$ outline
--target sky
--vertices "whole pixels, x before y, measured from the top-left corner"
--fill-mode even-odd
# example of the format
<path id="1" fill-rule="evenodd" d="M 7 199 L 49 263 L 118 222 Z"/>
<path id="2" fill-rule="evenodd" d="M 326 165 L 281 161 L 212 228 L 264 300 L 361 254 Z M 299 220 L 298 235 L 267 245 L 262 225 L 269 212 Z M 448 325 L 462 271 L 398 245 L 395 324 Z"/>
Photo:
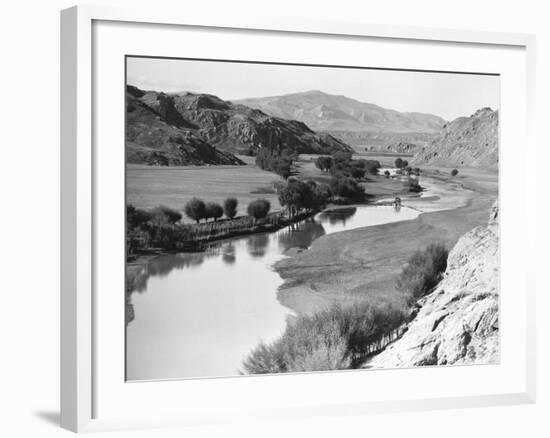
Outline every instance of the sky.
<path id="1" fill-rule="evenodd" d="M 142 89 L 169 92 L 185 91 L 214 94 L 225 100 L 234 100 L 255 97 L 275 96 L 313 90 L 319 90 L 329 94 L 342 95 L 364 102 L 376 104 L 385 108 L 405 112 L 417 112 L 434 114 L 449 121 L 457 117 L 470 115 L 482 107 L 499 108 L 499 78 L 495 76 L 451 73 L 416 72 L 395 70 L 354 69 L 346 68 L 299 66 L 191 60 L 129 57 L 127 61 L 127 83 Z"/>

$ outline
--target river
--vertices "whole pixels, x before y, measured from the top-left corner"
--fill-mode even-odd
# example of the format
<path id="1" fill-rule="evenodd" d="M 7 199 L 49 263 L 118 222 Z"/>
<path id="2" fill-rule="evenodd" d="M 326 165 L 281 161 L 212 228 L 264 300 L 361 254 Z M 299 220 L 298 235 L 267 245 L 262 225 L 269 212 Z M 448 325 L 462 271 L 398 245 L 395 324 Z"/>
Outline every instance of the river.
<path id="1" fill-rule="evenodd" d="M 397 210 L 390 206 L 364 206 L 350 207 L 319 213 L 315 217 L 276 232 L 245 236 L 214 244 L 204 253 L 180 253 L 161 256 L 152 260 L 144 267 L 138 289 L 129 296 L 136 317 L 127 325 L 126 340 L 126 380 L 144 380 L 225 376 L 238 375 L 243 358 L 261 341 L 268 342 L 278 337 L 285 329 L 287 317 L 292 311 L 280 304 L 276 297 L 278 288 L 283 281 L 272 267 L 292 247 L 308 248 L 314 240 L 326 234 L 387 223 L 413 219 L 423 211 L 448 208 L 446 199 L 444 206 L 438 204 L 446 193 L 435 184 L 424 181 L 423 185 L 429 188 L 422 197 L 410 202 L 414 208 L 403 207 Z M 448 187 L 447 192 L 458 188 Z M 453 208 L 459 207 L 455 200 Z"/>

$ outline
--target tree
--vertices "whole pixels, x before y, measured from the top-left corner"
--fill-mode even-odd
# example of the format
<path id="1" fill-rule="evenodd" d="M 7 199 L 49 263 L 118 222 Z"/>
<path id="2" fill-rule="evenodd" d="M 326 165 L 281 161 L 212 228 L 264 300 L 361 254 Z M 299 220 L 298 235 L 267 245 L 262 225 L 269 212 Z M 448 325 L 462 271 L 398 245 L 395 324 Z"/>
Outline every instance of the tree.
<path id="1" fill-rule="evenodd" d="M 364 171 L 366 170 L 360 167 L 353 167 L 351 170 L 351 176 L 356 179 L 360 179 L 364 177 L 366 172 Z"/>
<path id="2" fill-rule="evenodd" d="M 315 161 L 315 163 L 316 167 L 323 171 L 328 172 L 328 171 L 332 166 L 333 161 L 332 157 L 326 156 L 319 156 Z"/>
<path id="3" fill-rule="evenodd" d="M 193 198 L 185 205 L 184 210 L 185 214 L 191 219 L 196 221 L 197 225 L 201 219 L 206 218 L 206 207 L 204 201 L 198 198 Z"/>
<path id="4" fill-rule="evenodd" d="M 354 199 L 360 198 L 364 195 L 365 189 L 354 179 L 349 177 L 345 177 L 333 178 L 330 183 L 330 188 L 334 194 L 343 198 Z"/>
<path id="5" fill-rule="evenodd" d="M 228 198 L 224 201 L 224 205 L 223 207 L 225 216 L 230 219 L 232 219 L 236 216 L 237 210 L 238 202 L 236 198 Z"/>
<path id="6" fill-rule="evenodd" d="M 168 224 L 174 224 L 178 222 L 178 221 L 182 219 L 182 214 L 177 211 L 165 206 L 160 206 L 155 208 L 150 212 L 152 219 L 157 225 Z"/>
<path id="7" fill-rule="evenodd" d="M 358 161 L 365 163 L 364 164 L 363 168 L 364 167 L 368 173 L 372 174 L 376 174 L 381 166 L 380 162 L 377 160 L 368 160 L 363 159 Z"/>
<path id="8" fill-rule="evenodd" d="M 205 205 L 205 216 L 208 220 L 208 218 L 213 218 L 215 222 L 219 218 L 223 216 L 224 211 L 221 205 L 217 203 L 211 202 L 210 202 Z"/>
<path id="9" fill-rule="evenodd" d="M 453 169 L 451 172 L 451 174 L 453 177 L 457 175 L 458 174 L 458 170 L 457 169 Z"/>
<path id="10" fill-rule="evenodd" d="M 390 173 L 389 170 L 385 170 L 384 173 L 385 177 L 388 178 L 390 177 Z"/>
<path id="11" fill-rule="evenodd" d="M 351 160 L 352 158 L 352 153 L 348 151 L 338 151 L 334 153 L 333 152 L 332 156 L 335 163 L 347 162 Z"/>
<path id="12" fill-rule="evenodd" d="M 151 220 L 152 216 L 148 211 L 141 209 L 136 208 L 133 204 L 128 204 L 126 210 L 126 220 L 128 229 L 132 229 L 137 228 L 145 224 Z"/>
<path id="13" fill-rule="evenodd" d="M 247 209 L 248 215 L 254 217 L 255 221 L 259 219 L 265 218 L 269 212 L 271 207 L 270 202 L 264 199 L 253 200 L 248 206 Z"/>
<path id="14" fill-rule="evenodd" d="M 403 166 L 403 160 L 401 158 L 397 158 L 394 163 L 396 168 L 397 168 L 401 169 Z"/>
<path id="15" fill-rule="evenodd" d="M 311 208 L 312 202 L 312 185 L 299 180 L 292 179 L 284 186 L 279 189 L 278 194 L 280 204 L 288 209 L 290 217 L 294 217 L 302 208 Z"/>
<path id="16" fill-rule="evenodd" d="M 409 163 L 408 162 L 407 160 L 403 160 L 402 165 L 401 167 L 403 168 L 407 168 Z"/>

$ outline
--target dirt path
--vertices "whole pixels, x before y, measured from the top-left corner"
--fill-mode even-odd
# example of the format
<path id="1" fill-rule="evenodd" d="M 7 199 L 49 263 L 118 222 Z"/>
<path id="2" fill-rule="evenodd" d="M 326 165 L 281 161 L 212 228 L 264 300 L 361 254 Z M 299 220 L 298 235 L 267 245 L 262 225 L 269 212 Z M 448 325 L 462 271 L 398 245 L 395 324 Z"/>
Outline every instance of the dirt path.
<path id="1" fill-rule="evenodd" d="M 352 230 L 324 236 L 316 240 L 310 249 L 305 251 L 291 250 L 288 257 L 276 264 L 275 268 L 285 281 L 278 293 L 279 300 L 286 306 L 299 313 L 310 313 L 332 302 L 350 300 L 367 296 L 376 304 L 389 302 L 402 305 L 406 299 L 395 287 L 395 278 L 410 255 L 418 249 L 422 249 L 432 242 L 444 242 L 450 249 L 459 237 L 476 226 L 486 224 L 490 208 L 497 197 L 498 182 L 496 173 L 474 169 L 464 169 L 456 180 L 470 191 L 465 205 L 455 209 L 421 214 L 418 219 Z M 448 173 L 441 174 L 430 172 L 430 176 L 448 185 Z"/>

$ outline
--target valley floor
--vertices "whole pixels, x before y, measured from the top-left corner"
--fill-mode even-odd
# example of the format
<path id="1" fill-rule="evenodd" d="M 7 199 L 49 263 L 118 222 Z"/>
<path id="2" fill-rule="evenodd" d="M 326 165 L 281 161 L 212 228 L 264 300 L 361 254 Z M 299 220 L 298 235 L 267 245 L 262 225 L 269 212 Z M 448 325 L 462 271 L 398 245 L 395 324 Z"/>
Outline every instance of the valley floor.
<path id="1" fill-rule="evenodd" d="M 405 298 L 395 287 L 395 278 L 412 253 L 434 242 L 443 242 L 450 249 L 461 236 L 476 226 L 486 224 L 488 212 L 498 195 L 498 174 L 494 172 L 477 169 L 461 169 L 459 176 L 452 180 L 448 177 L 449 169 L 433 169 L 423 168 L 423 175 L 429 176 L 443 185 L 459 182 L 466 189 L 459 199 L 445 199 L 447 210 L 424 213 L 412 220 L 353 230 L 324 236 L 316 240 L 308 251 L 290 250 L 287 257 L 274 266 L 285 282 L 278 292 L 278 299 L 286 306 L 299 313 L 311 313 L 331 303 L 368 297 L 373 304 L 393 303 L 404 304 Z M 406 201 L 405 205 L 413 206 L 415 201 Z M 453 208 L 454 201 L 462 207 Z"/>

